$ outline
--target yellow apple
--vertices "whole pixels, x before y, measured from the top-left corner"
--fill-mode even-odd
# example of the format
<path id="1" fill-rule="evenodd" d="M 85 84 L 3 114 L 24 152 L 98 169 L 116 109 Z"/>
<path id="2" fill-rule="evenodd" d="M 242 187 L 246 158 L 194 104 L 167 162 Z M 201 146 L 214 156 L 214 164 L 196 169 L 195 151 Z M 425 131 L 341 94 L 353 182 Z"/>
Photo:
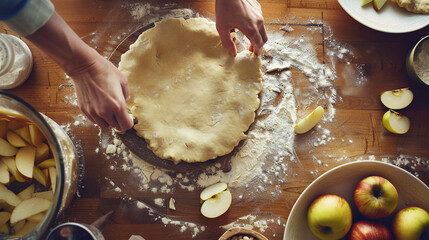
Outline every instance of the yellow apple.
<path id="1" fill-rule="evenodd" d="M 36 125 L 32 124 L 28 125 L 31 139 L 31 143 L 35 146 L 39 146 L 43 143 L 44 137 L 44 136 Z"/>
<path id="2" fill-rule="evenodd" d="M 393 90 L 387 91 L 385 91 L 381 93 L 380 98 L 381 101 L 387 108 L 392 109 L 402 109 L 408 106 L 412 101 L 414 96 L 413 97 L 413 92 L 407 88 L 404 88 L 400 89 Z"/>
<path id="3" fill-rule="evenodd" d="M 350 229 L 352 225 L 352 212 L 350 206 L 346 200 L 340 196 L 333 194 L 323 194 L 316 198 L 311 204 L 308 210 L 307 215 L 307 219 L 308 225 L 312 233 L 319 238 L 323 240 L 335 240 L 340 239 L 346 235 Z"/>
<path id="4" fill-rule="evenodd" d="M 37 166 L 38 167 L 41 169 L 43 169 L 51 167 L 56 167 L 55 159 L 51 158 L 49 159 L 47 159 L 39 163 Z"/>
<path id="5" fill-rule="evenodd" d="M 14 156 L 18 150 L 17 148 L 12 145 L 7 141 L 1 138 L 0 139 L 0 156 Z"/>
<path id="6" fill-rule="evenodd" d="M 11 206 L 15 207 L 20 204 L 22 200 L 14 193 L 7 188 L 7 187 L 2 184 L 0 184 L 0 202 L 2 201 Z"/>
<path id="7" fill-rule="evenodd" d="M 206 188 L 202 191 L 200 195 L 200 199 L 202 203 L 201 210 L 202 215 L 208 218 L 215 218 L 220 216 L 226 212 L 229 208 L 231 204 L 232 200 L 232 196 L 230 192 L 226 183 L 219 182 Z"/>
<path id="8" fill-rule="evenodd" d="M 49 200 L 41 198 L 34 197 L 23 201 L 18 205 L 15 208 L 12 212 L 10 220 L 10 223 L 13 224 L 25 219 L 36 214 L 43 212 L 49 209 L 51 203 Z"/>
<path id="9" fill-rule="evenodd" d="M 33 193 L 34 193 L 35 189 L 35 185 L 33 184 L 32 184 L 26 188 L 17 194 L 17 195 L 21 200 L 25 200 L 31 198 Z"/>
<path id="10" fill-rule="evenodd" d="M 22 176 L 27 181 L 31 182 L 33 177 L 33 172 L 35 160 L 36 148 L 35 148 L 31 146 L 25 146 L 27 147 L 20 148 L 17 153 L 16 156 L 16 166 L 18 171 Z"/>
<path id="11" fill-rule="evenodd" d="M 25 179 L 21 176 L 16 168 L 16 162 L 14 158 L 10 157 L 5 157 L 1 158 L 1 161 L 5 163 L 8 167 L 10 173 L 14 176 L 16 181 L 21 182 L 25 182 Z"/>
<path id="12" fill-rule="evenodd" d="M 391 110 L 388 110 L 383 116 L 382 122 L 384 127 L 389 131 L 396 134 L 404 134 L 408 132 L 410 128 L 410 120 L 405 116 L 395 111 Z"/>
<path id="13" fill-rule="evenodd" d="M 10 175 L 7 165 L 2 161 L 0 161 L 0 183 L 7 184 L 9 183 L 11 179 L 10 180 Z"/>
<path id="14" fill-rule="evenodd" d="M 408 207 L 401 210 L 395 215 L 392 226 L 393 232 L 396 240 L 425 240 L 429 239 L 429 213 L 422 208 L 418 207 L 411 206 L 413 207 Z"/>
<path id="15" fill-rule="evenodd" d="M 294 128 L 296 133 L 298 134 L 302 134 L 307 132 L 311 130 L 322 118 L 324 113 L 324 111 L 323 107 L 319 106 L 315 109 L 315 110 L 300 121 L 298 123 Z"/>

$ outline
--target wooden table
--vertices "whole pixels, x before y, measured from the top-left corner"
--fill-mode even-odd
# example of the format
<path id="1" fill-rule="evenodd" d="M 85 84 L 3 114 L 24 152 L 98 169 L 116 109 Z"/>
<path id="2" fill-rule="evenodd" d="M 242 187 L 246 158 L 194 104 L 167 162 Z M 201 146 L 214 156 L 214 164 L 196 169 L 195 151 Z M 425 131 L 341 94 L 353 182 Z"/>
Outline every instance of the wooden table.
<path id="1" fill-rule="evenodd" d="M 73 100 L 73 89 L 63 71 L 48 57 L 29 43 L 34 56 L 34 69 L 28 81 L 22 86 L 9 91 L 25 100 L 61 125 L 69 127 L 69 131 L 84 162 L 84 170 L 80 185 L 79 193 L 63 216 L 56 223 L 71 221 L 89 223 L 111 210 L 115 211 L 104 231 L 105 238 L 115 240 L 127 239 L 133 234 L 140 235 L 148 239 L 192 239 L 192 230 L 180 231 L 180 225 L 165 224 L 158 216 L 205 226 L 205 230 L 197 234 L 193 239 L 217 239 L 225 230 L 219 227 L 235 221 L 242 216 L 253 214 L 259 219 L 273 218 L 264 233 L 269 239 L 282 239 L 285 224 L 292 207 L 302 191 L 317 177 L 327 170 L 344 163 L 371 156 L 379 160 L 386 156 L 394 159 L 401 155 L 414 159 L 419 156 L 424 163 L 412 168 L 411 164 L 400 166 L 416 175 L 425 183 L 429 185 L 429 124 L 429 110 L 428 91 L 413 87 L 415 98 L 412 105 L 401 112 L 410 118 L 412 125 L 410 132 L 404 135 L 395 135 L 386 131 L 381 124 L 381 118 L 386 110 L 379 100 L 380 91 L 410 86 L 415 86 L 407 76 L 404 61 L 409 47 L 429 32 L 429 27 L 411 33 L 393 34 L 378 32 L 361 25 L 347 14 L 335 0 L 314 1 L 310 0 L 260 0 L 268 30 L 272 32 L 289 23 L 296 31 L 288 33 L 292 36 L 297 36 L 309 26 L 317 29 L 314 40 L 321 63 L 329 60 L 324 51 L 324 34 L 331 30 L 334 39 L 354 52 L 354 57 L 348 61 L 336 64 L 337 79 L 335 85 L 342 100 L 336 103 L 336 121 L 327 127 L 331 130 L 331 135 L 346 142 L 332 142 L 316 148 L 309 144 L 311 136 L 300 136 L 296 138 L 296 152 L 302 165 L 290 164 L 289 168 L 294 172 L 281 187 L 282 195 L 268 201 L 256 203 L 238 200 L 236 195 L 230 210 L 218 219 L 207 219 L 199 214 L 199 190 L 191 191 L 177 190 L 174 194 L 139 192 L 138 188 L 132 185 L 133 178 L 124 171 L 111 168 L 115 161 L 104 153 L 97 128 L 89 124 L 74 124 L 82 115 Z M 120 42 L 151 19 L 134 10 L 143 4 L 138 1 L 112 1 L 54 0 L 57 12 L 63 17 L 85 42 L 94 47 L 107 58 Z M 168 2 L 168 8 L 189 8 L 206 17 L 214 18 L 214 0 L 179 0 L 175 1 L 152 1 L 150 6 L 161 6 L 161 10 L 149 9 L 148 13 L 161 12 Z M 151 213 L 136 206 L 136 200 L 152 204 L 155 197 L 169 200 L 170 196 L 178 199 L 176 212 L 164 206 Z M 351 84 L 356 76 L 356 69 L 360 69 L 366 78 L 362 85 Z M 309 111 L 298 106 L 297 114 L 299 119 Z M 110 181 L 123 190 L 116 193 Z M 0 24 L 0 32 L 10 32 Z M 323 164 L 319 165 L 312 157 L 322 160 Z M 349 158 L 339 160 L 342 155 Z"/>

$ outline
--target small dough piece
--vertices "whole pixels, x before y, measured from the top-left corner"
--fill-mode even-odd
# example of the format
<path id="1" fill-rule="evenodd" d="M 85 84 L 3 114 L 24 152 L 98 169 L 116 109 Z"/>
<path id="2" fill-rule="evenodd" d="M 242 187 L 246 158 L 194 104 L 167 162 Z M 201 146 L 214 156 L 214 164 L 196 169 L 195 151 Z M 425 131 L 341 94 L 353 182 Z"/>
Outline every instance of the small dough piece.
<path id="1" fill-rule="evenodd" d="M 429 0 L 392 0 L 392 2 L 396 2 L 400 7 L 402 7 L 406 8 L 409 12 L 425 14 L 429 14 Z"/>
<path id="2" fill-rule="evenodd" d="M 145 138 L 149 148 L 160 158 L 172 160 L 176 164 L 182 161 L 191 162 L 203 162 L 230 153 L 246 135 L 245 134 L 255 117 L 255 111 L 259 106 L 259 100 L 258 95 L 262 88 L 262 74 L 260 70 L 261 63 L 259 57 L 248 51 L 241 52 L 235 57 L 231 57 L 222 46 L 214 23 L 202 18 L 192 18 L 186 20 L 182 18 L 171 18 L 156 23 L 154 27 L 141 34 L 136 42 L 130 46 L 130 50 L 122 55 L 119 70 L 127 76 L 130 94 L 130 99 L 127 104 L 132 114 L 138 121 L 134 128 L 139 136 Z"/>

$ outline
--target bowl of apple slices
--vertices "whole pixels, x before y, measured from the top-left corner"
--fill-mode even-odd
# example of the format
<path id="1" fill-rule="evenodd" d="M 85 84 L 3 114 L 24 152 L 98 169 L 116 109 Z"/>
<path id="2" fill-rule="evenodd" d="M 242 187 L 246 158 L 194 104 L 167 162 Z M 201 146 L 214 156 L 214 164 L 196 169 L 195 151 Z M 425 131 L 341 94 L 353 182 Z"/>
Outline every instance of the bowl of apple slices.
<path id="1" fill-rule="evenodd" d="M 48 117 L 40 113 L 23 100 L 9 93 L 0 91 L 0 238 L 42 239 L 57 216 L 61 214 L 71 201 L 77 189 L 78 176 L 78 167 L 76 150 L 71 140 L 58 124 Z"/>
<path id="2" fill-rule="evenodd" d="M 283 239 L 304 239 L 308 240 L 319 239 L 393 239 L 426 239 L 425 230 L 429 229 L 429 188 L 416 177 L 403 169 L 389 163 L 367 160 L 369 161 L 353 161 L 334 168 L 321 175 L 305 189 L 295 203 L 287 220 Z M 355 238 L 359 236 L 364 238 Z"/>

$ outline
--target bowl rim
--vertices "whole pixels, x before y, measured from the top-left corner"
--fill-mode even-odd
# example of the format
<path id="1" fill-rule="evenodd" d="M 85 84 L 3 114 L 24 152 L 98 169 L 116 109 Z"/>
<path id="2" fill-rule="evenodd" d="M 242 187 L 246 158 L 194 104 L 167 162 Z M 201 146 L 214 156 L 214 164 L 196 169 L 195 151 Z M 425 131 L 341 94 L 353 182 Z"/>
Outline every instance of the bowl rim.
<path id="1" fill-rule="evenodd" d="M 47 236 L 48 229 L 50 229 L 53 223 L 56 219 L 56 216 L 60 209 L 62 202 L 62 198 L 64 190 L 65 173 L 64 170 L 64 159 L 60 145 L 58 140 L 54 132 L 41 113 L 28 103 L 14 94 L 1 90 L 0 91 L 0 97 L 8 98 L 9 101 L 18 103 L 26 109 L 30 111 L 33 116 L 39 121 L 39 124 L 35 123 L 39 128 L 42 127 L 41 131 L 45 130 L 51 136 L 51 138 L 47 136 L 48 143 L 52 147 L 56 149 L 53 152 L 55 161 L 57 165 L 57 173 L 58 180 L 56 185 L 54 197 L 51 203 L 51 206 L 48 211 L 44 219 L 41 223 L 47 220 L 47 224 L 39 224 L 35 227 L 36 231 L 32 231 L 24 236 L 31 237 L 35 237 L 35 239 L 42 239 Z M 13 239 L 21 239 L 21 237 L 16 238 L 10 238 Z M 27 118 L 27 116 L 23 116 Z"/>
<path id="2" fill-rule="evenodd" d="M 414 44 L 412 46 L 408 52 L 406 59 L 406 70 L 408 74 L 408 75 L 411 79 L 428 88 L 429 88 L 429 83 L 424 82 L 417 73 L 415 67 L 415 61 L 414 63 L 415 56 L 415 52 L 418 47 L 423 41 L 428 40 L 429 42 L 429 35 L 427 35 L 420 39 Z"/>

